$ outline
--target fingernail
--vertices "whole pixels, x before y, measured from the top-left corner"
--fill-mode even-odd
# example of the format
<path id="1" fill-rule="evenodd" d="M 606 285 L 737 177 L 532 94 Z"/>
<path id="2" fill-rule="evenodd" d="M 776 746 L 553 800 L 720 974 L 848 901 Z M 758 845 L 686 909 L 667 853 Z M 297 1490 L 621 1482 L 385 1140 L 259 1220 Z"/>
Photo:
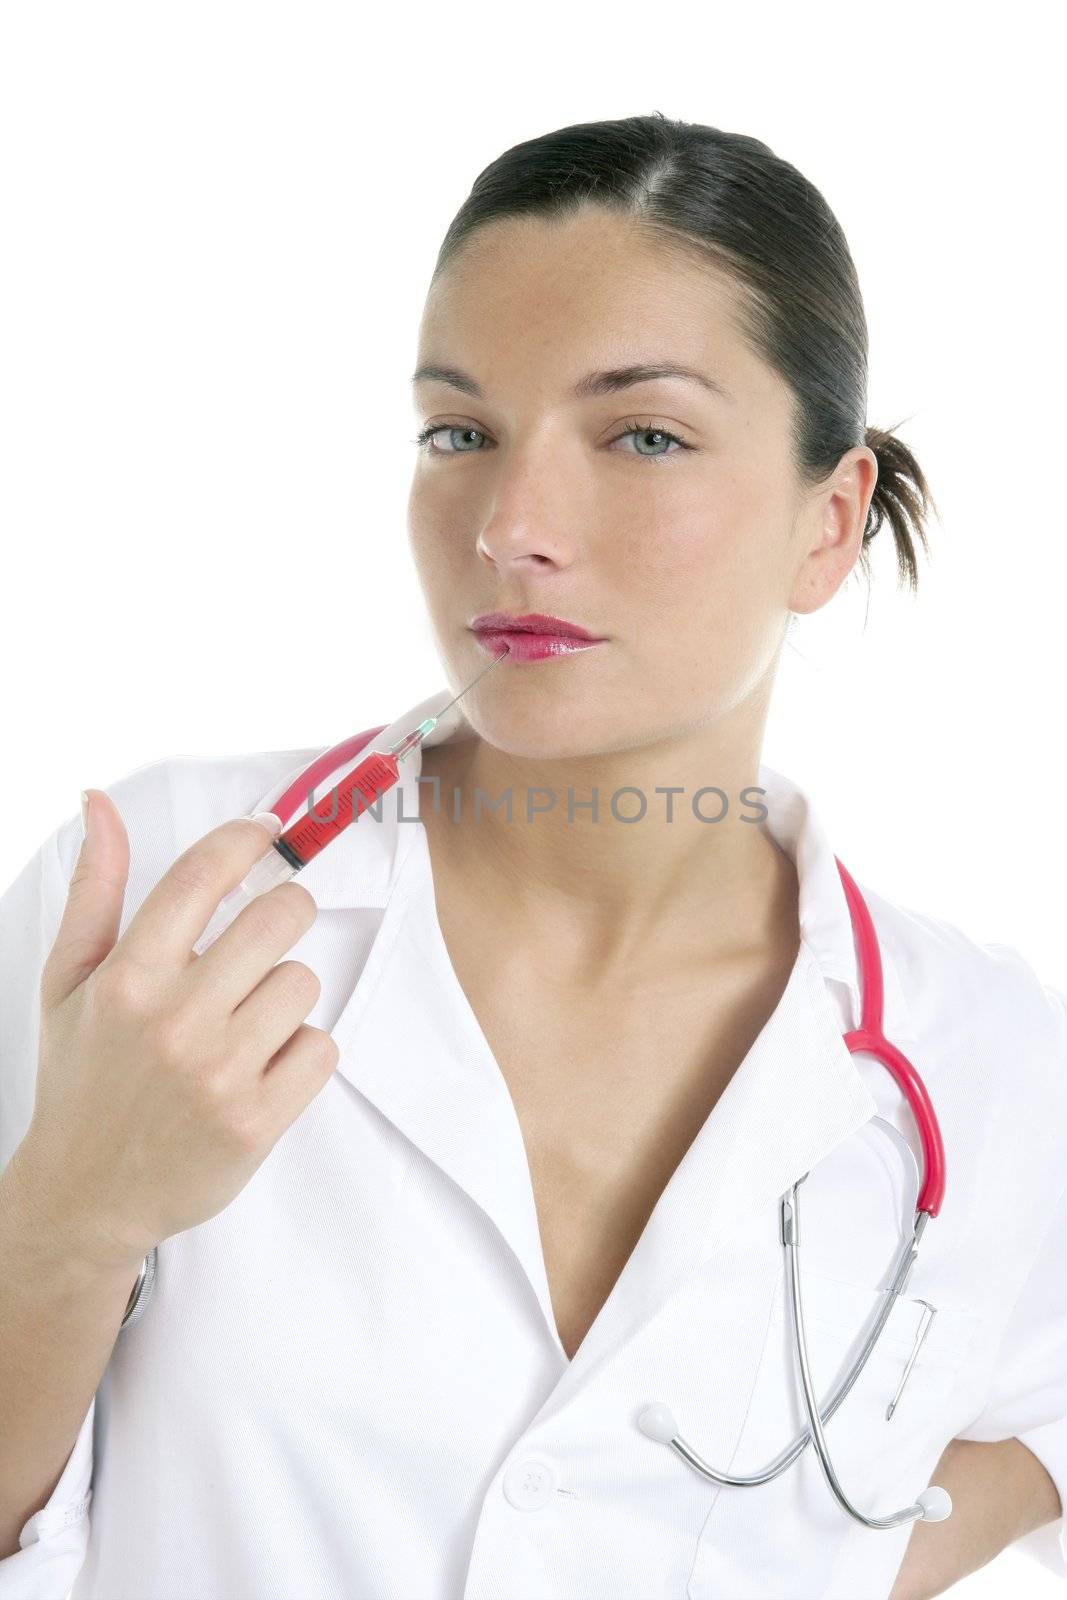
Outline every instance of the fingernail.
<path id="1" fill-rule="evenodd" d="M 83 839 L 88 831 L 88 823 L 89 797 L 87 791 L 82 790 L 81 793 L 81 811 L 83 823 Z"/>
<path id="2" fill-rule="evenodd" d="M 282 826 L 281 820 L 271 811 L 253 813 L 249 819 L 259 823 L 271 833 L 273 837 L 277 837 L 281 830 Z"/>

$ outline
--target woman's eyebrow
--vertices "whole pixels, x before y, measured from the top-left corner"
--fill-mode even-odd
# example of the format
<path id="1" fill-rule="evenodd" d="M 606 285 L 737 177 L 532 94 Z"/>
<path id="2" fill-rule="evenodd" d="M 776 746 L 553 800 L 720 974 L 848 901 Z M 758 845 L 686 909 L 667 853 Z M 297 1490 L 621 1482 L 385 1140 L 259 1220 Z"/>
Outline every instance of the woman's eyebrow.
<path id="1" fill-rule="evenodd" d="M 569 393 L 578 399 L 611 394 L 640 383 L 665 378 L 678 378 L 697 383 L 726 401 L 733 401 L 734 397 L 721 382 L 689 366 L 669 361 L 659 361 L 590 372 L 577 382 Z M 412 376 L 414 386 L 422 382 L 437 381 L 476 398 L 485 398 L 475 379 L 458 368 L 431 363 L 420 366 Z"/>

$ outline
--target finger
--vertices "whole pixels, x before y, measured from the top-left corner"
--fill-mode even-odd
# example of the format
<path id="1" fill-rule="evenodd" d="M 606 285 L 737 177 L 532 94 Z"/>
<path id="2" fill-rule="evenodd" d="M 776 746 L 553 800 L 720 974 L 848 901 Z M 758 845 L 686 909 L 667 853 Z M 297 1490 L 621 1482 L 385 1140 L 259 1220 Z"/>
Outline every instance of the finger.
<path id="1" fill-rule="evenodd" d="M 53 945 L 41 972 L 41 996 L 48 1004 L 66 998 L 107 956 L 117 941 L 129 869 L 130 853 L 128 835 L 115 803 L 105 791 L 88 789 L 88 807 L 84 839 L 68 887 L 66 903 Z"/>
<path id="2" fill-rule="evenodd" d="M 317 1003 L 321 990 L 317 975 L 303 963 L 291 960 L 281 962 L 271 969 L 231 1016 L 227 1038 L 227 1050 L 231 1059 L 242 1062 L 253 1062 L 258 1073 L 265 1071 L 272 1059 L 288 1042 Z"/>
<path id="3" fill-rule="evenodd" d="M 286 952 L 301 938 L 314 921 L 318 911 L 313 896 L 302 886 L 290 880 L 253 899 L 196 961 L 193 977 L 205 1004 L 224 1014 L 237 1013 Z"/>
<path id="4" fill-rule="evenodd" d="M 130 922 L 123 939 L 127 950 L 147 967 L 183 968 L 199 959 L 191 951 L 221 899 L 242 881 L 254 862 L 272 847 L 272 837 L 263 825 L 246 817 L 221 823 L 182 853 L 147 895 Z"/>
<path id="5" fill-rule="evenodd" d="M 262 1122 L 276 1142 L 331 1078 L 339 1060 L 340 1050 L 330 1034 L 303 1023 L 289 1042 L 269 1064 L 261 1079 L 260 1088 Z"/>

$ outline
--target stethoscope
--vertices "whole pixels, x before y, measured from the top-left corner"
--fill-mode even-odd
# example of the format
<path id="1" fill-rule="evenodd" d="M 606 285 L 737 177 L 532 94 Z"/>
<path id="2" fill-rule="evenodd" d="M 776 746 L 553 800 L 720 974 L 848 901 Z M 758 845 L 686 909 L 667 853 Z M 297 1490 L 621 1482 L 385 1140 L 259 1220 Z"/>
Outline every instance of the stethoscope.
<path id="1" fill-rule="evenodd" d="M 792 1326 L 809 1426 L 762 1471 L 749 1475 L 733 1475 L 713 1468 L 680 1436 L 674 1417 L 665 1402 L 655 1402 L 640 1414 L 637 1424 L 648 1437 L 667 1444 L 701 1476 L 720 1485 L 754 1487 L 771 1481 L 791 1466 L 813 1438 L 823 1473 L 835 1498 L 848 1514 L 870 1529 L 891 1529 L 912 1521 L 938 1522 L 951 1516 L 952 1500 L 945 1489 L 932 1485 L 922 1491 L 911 1505 L 884 1517 L 868 1517 L 847 1498 L 831 1460 L 824 1429 L 864 1369 L 898 1296 L 902 1293 L 916 1261 L 920 1239 L 929 1218 L 937 1214 L 943 1202 L 945 1186 L 945 1155 L 939 1124 L 926 1088 L 912 1064 L 883 1034 L 884 989 L 880 951 L 870 913 L 852 877 L 835 856 L 847 900 L 858 949 L 862 1002 L 860 1027 L 843 1035 L 849 1052 L 867 1051 L 882 1062 L 899 1084 L 911 1108 L 922 1144 L 924 1179 L 918 1194 L 913 1229 L 896 1260 L 893 1278 L 852 1367 L 833 1390 L 821 1414 L 816 1396 L 807 1351 L 799 1262 L 800 1228 L 798 1193 L 807 1172 L 794 1182 L 780 1200 L 780 1236 L 785 1252 Z M 935 1310 L 926 1302 L 914 1345 L 895 1395 L 886 1410 L 887 1421 L 893 1414 Z M 890 1124 L 878 1117 L 871 1119 L 899 1141 L 912 1160 L 910 1145 Z"/>
<path id="2" fill-rule="evenodd" d="M 848 1501 L 829 1456 L 824 1428 L 860 1375 L 913 1268 L 926 1222 L 940 1210 L 945 1190 L 945 1156 L 939 1124 L 923 1082 L 910 1062 L 883 1034 L 883 978 L 879 946 L 869 911 L 853 879 L 836 856 L 857 943 L 862 997 L 860 1027 L 843 1035 L 848 1050 L 873 1053 L 894 1076 L 909 1102 L 921 1138 L 925 1177 L 918 1194 L 913 1228 L 898 1257 L 890 1286 L 851 1369 L 834 1389 L 821 1415 L 815 1394 L 807 1351 L 799 1266 L 799 1188 L 809 1174 L 804 1173 L 780 1200 L 780 1236 L 785 1252 L 795 1344 L 810 1427 L 760 1473 L 734 1476 L 709 1466 L 680 1435 L 667 1404 L 656 1401 L 641 1413 L 637 1424 L 648 1437 L 669 1445 L 702 1476 L 721 1485 L 753 1487 L 774 1479 L 796 1461 L 812 1437 L 830 1489 L 845 1511 L 870 1529 L 893 1528 L 913 1520 L 940 1521 L 951 1515 L 952 1500 L 943 1488 L 928 1486 L 909 1507 L 882 1518 L 868 1517 Z M 306 800 L 309 816 L 281 836 L 245 882 L 223 902 L 211 923 L 228 922 L 251 893 L 262 893 L 273 883 L 287 878 L 357 817 L 362 807 L 398 780 L 398 760 L 417 745 L 446 741 L 463 721 L 454 695 L 444 706 L 438 693 L 390 724 L 364 731 L 321 753 L 270 806 L 283 825 Z M 327 818 L 312 810 L 315 787 L 356 757 L 363 757 L 347 777 L 358 779 Z M 120 1332 L 142 1318 L 157 1276 L 157 1247 L 144 1260 L 120 1326 Z M 935 1310 L 928 1305 L 909 1361 L 886 1415 L 891 1417 Z M 876 1117 L 871 1119 L 896 1137 L 910 1157 L 910 1147 L 891 1125 Z M 285 843 L 300 844 L 299 856 Z"/>

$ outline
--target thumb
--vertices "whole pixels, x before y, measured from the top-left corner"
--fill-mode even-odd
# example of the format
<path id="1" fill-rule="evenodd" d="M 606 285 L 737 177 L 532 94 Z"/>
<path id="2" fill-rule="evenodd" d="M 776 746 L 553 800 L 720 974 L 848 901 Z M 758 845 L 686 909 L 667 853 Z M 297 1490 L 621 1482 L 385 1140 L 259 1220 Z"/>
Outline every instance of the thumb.
<path id="1" fill-rule="evenodd" d="M 91 789 L 84 792 L 85 833 L 68 888 L 67 901 L 52 949 L 44 966 L 41 983 L 42 998 L 53 1004 L 65 998 L 105 959 L 117 941 L 129 869 L 130 853 L 128 837 L 118 809 L 105 791 Z"/>

